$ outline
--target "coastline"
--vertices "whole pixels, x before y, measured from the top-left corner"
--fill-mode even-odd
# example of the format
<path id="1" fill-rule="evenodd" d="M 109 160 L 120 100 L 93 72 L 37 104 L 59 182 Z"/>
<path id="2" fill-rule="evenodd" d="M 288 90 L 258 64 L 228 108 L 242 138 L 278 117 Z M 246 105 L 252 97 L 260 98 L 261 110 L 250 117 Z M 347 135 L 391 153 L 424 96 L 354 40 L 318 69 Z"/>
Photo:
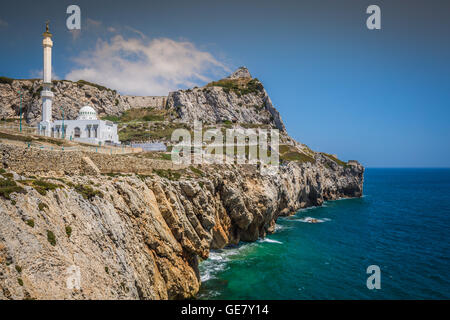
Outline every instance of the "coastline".
<path id="1" fill-rule="evenodd" d="M 30 171 L 35 165 L 32 158 L 23 163 L 19 173 L 10 171 L 16 184 L 23 186 L 24 194 L 11 194 L 11 200 L 1 201 L 0 210 L 4 213 L 0 230 L 6 250 L 3 256 L 11 261 L 11 265 L 2 267 L 9 296 L 18 299 L 28 296 L 39 299 L 183 299 L 194 297 L 201 285 L 197 257 L 207 259 L 210 249 L 219 249 L 244 241 L 256 241 L 275 230 L 275 220 L 302 207 L 321 204 L 325 201 L 343 196 L 362 195 L 363 169 L 360 165 L 340 166 L 317 153 L 315 164 L 307 163 L 300 165 L 292 162 L 280 167 L 281 171 L 277 178 L 261 176 L 255 166 L 200 166 L 197 170 L 185 169 L 179 179 L 155 175 L 95 173 L 91 170 L 78 175 L 51 171 Z M 85 283 L 84 291 L 67 292 L 63 285 L 67 270 L 72 265 L 79 267 Z M 36 191 L 33 179 L 46 181 L 55 187 L 42 194 Z M 18 285 L 13 265 L 22 266 L 23 286 Z M 47 240 L 49 230 L 57 240 L 54 245 Z M 5 148 L 4 165 L 8 166 L 8 156 Z M 67 226 L 72 229 L 69 237 L 65 234 Z M 35 223 L 33 228 L 26 225 L 31 219 Z M 14 243 L 25 243 L 24 247 L 17 247 Z M 20 176 L 28 171 L 28 177 Z"/>

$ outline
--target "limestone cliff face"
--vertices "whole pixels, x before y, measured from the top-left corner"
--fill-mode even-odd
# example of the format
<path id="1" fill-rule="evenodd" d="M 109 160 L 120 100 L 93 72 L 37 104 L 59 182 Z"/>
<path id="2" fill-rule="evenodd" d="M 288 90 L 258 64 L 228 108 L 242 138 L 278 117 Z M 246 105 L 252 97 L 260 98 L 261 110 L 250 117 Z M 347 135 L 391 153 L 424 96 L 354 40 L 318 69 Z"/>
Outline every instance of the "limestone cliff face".
<path id="1" fill-rule="evenodd" d="M 63 80 L 64 81 L 53 81 L 53 86 L 52 90 L 55 95 L 53 103 L 53 119 L 62 119 L 62 115 L 61 106 L 64 111 L 64 117 L 69 120 L 77 117 L 79 109 L 85 105 L 90 105 L 97 111 L 100 116 L 109 115 L 119 115 L 124 111 L 132 108 L 155 107 L 159 108 L 163 107 L 166 101 L 166 97 L 142 97 L 122 95 L 113 90 L 97 85 L 84 82 L 75 82 Z M 23 99 L 22 104 L 24 118 L 29 125 L 35 126 L 40 121 L 42 101 L 40 95 L 42 88 L 42 80 L 11 80 L 10 83 L 0 83 L 0 118 L 3 119 L 15 118 L 19 116 L 20 98 L 19 91 L 21 91 Z"/>
<path id="2" fill-rule="evenodd" d="M 277 217 L 293 213 L 298 209 L 342 197 L 358 197 L 362 195 L 363 168 L 357 162 L 343 167 L 317 153 L 315 163 L 286 163 L 277 177 L 261 176 L 254 166 L 237 166 L 201 167 L 202 174 L 196 178 L 186 177 L 173 181 L 154 175 L 145 177 L 136 175 L 113 177 L 101 175 L 85 176 L 61 176 L 58 180 L 50 178 L 55 174 L 47 171 L 47 181 L 60 186 L 43 194 L 33 187 L 29 180 L 14 173 L 9 174 L 24 191 L 20 193 L 11 193 L 10 199 L 0 198 L 0 299 L 176 299 L 193 297 L 199 290 L 198 258 L 207 259 L 210 249 L 220 248 L 243 241 L 253 241 L 273 231 Z M 81 290 L 66 288 L 70 270 L 79 270 Z M 92 186 L 93 192 L 83 192 L 82 185 Z"/>
<path id="3" fill-rule="evenodd" d="M 280 152 L 280 172 L 275 176 L 265 176 L 253 165 L 226 165 L 173 168 L 149 159 L 84 153 L 79 154 L 27 149 L 23 143 L 6 143 L 1 147 L 0 178 L 0 299 L 180 299 L 194 297 L 201 285 L 198 267 L 199 259 L 207 259 L 210 250 L 245 241 L 254 241 L 274 231 L 277 217 L 294 213 L 301 208 L 320 205 L 326 200 L 362 196 L 364 168 L 355 161 L 343 162 L 330 155 L 314 152 L 288 136 L 281 118 L 261 83 L 252 77 L 246 68 L 241 68 L 229 77 L 200 88 L 171 92 L 166 102 L 162 97 L 155 99 L 155 106 L 176 111 L 173 121 L 190 124 L 197 119 L 212 124 L 230 121 L 240 124 L 267 125 L 280 129 L 285 151 Z M 94 85 L 59 81 L 54 83 L 55 99 L 53 111 L 55 117 L 60 117 L 58 105 L 63 105 L 68 120 L 76 117 L 79 108 L 74 102 L 93 105 L 100 114 L 118 114 L 130 108 L 151 105 L 151 97 L 137 98 L 122 96 L 113 91 Z M 29 123 L 36 124 L 40 116 L 39 81 L 16 80 L 11 83 L 0 83 L 0 118 L 17 117 L 19 102 L 17 91 L 24 91 L 25 117 Z M 80 275 L 80 289 L 67 287 L 67 281 L 74 273 Z M 88 162 L 97 170 L 85 169 Z M 174 175 L 168 168 L 182 172 Z"/>
<path id="4" fill-rule="evenodd" d="M 201 120 L 204 122 L 212 124 L 228 121 L 251 124 L 270 124 L 284 132 L 285 128 L 280 115 L 273 105 L 271 100 L 259 79 L 253 79 L 246 68 L 242 67 L 232 74 L 230 77 L 211 83 L 204 87 L 178 91 L 170 93 L 168 98 L 167 107 L 175 109 L 182 122 L 187 122 L 191 123 L 195 120 Z"/>

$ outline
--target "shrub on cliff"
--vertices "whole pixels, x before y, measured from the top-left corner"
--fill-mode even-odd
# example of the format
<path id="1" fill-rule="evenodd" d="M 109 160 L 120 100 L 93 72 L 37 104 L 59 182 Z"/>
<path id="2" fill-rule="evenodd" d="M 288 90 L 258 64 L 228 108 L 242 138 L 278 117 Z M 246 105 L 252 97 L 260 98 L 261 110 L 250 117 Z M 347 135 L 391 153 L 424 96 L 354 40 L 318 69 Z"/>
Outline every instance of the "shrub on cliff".
<path id="1" fill-rule="evenodd" d="M 315 159 L 303 153 L 297 152 L 288 152 L 286 153 L 281 155 L 280 158 L 281 160 L 286 161 L 293 161 L 301 163 L 304 163 L 309 162 L 314 164 L 316 162 Z"/>
<path id="2" fill-rule="evenodd" d="M 154 172 L 159 176 L 173 181 L 177 181 L 181 178 L 181 174 L 175 171 L 169 170 L 171 169 L 166 170 L 160 169 L 154 169 Z"/>
<path id="3" fill-rule="evenodd" d="M 324 153 L 321 154 L 325 156 L 326 156 L 326 157 L 335 162 L 339 165 L 342 166 L 346 166 L 347 164 L 347 163 L 343 161 L 338 159 L 334 156 L 330 154 Z"/>
<path id="4" fill-rule="evenodd" d="M 230 93 L 232 90 L 236 95 L 240 96 L 252 93 L 257 94 L 263 90 L 263 86 L 259 80 L 255 78 L 250 80 L 246 79 L 223 79 L 218 81 L 214 81 L 208 84 L 207 87 L 222 87 L 225 93 Z"/>
<path id="5" fill-rule="evenodd" d="M 42 180 L 35 180 L 33 181 L 32 182 L 32 186 L 34 187 L 36 191 L 42 195 L 46 195 L 47 193 L 47 191 L 54 190 L 63 186 L 56 184 L 55 184 Z"/>
<path id="6" fill-rule="evenodd" d="M 6 179 L 0 179 L 0 196 L 8 200 L 11 200 L 10 195 L 13 193 L 24 193 L 25 191 L 22 187 L 18 186 L 16 182 L 14 180 Z"/>
<path id="7" fill-rule="evenodd" d="M 55 246 L 56 244 L 56 237 L 52 231 L 48 230 L 47 231 L 47 239 L 52 246 Z"/>
<path id="8" fill-rule="evenodd" d="M 4 76 L 0 77 L 0 83 L 3 84 L 7 84 L 11 85 L 13 82 L 15 80 L 7 77 L 2 77 Z"/>
<path id="9" fill-rule="evenodd" d="M 79 184 L 75 186 L 75 190 L 82 195 L 84 199 L 92 200 L 95 196 L 97 196 L 101 198 L 103 198 L 103 194 L 101 191 L 93 189 L 93 188 L 87 185 L 83 185 Z"/>
<path id="10" fill-rule="evenodd" d="M 106 87 L 93 83 L 84 80 L 80 80 L 76 82 L 82 87 L 84 85 L 86 85 L 91 86 L 96 88 L 100 91 L 104 91 L 106 90 L 110 91 L 115 92 L 115 90 L 110 89 Z"/>
<path id="11" fill-rule="evenodd" d="M 31 142 L 32 140 L 32 138 L 27 136 L 18 135 L 5 133 L 4 132 L 0 132 L 0 139 L 4 139 L 9 140 L 27 142 Z"/>

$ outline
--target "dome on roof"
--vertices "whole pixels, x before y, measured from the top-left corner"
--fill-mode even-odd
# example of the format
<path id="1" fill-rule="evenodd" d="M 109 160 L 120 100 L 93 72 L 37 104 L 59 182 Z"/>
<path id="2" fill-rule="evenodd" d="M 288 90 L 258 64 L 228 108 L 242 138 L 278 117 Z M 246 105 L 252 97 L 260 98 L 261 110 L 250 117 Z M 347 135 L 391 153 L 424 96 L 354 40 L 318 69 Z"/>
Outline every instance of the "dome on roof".
<path id="1" fill-rule="evenodd" d="M 79 109 L 78 120 L 97 120 L 97 112 L 92 107 L 88 106 L 84 106 L 80 110 Z"/>

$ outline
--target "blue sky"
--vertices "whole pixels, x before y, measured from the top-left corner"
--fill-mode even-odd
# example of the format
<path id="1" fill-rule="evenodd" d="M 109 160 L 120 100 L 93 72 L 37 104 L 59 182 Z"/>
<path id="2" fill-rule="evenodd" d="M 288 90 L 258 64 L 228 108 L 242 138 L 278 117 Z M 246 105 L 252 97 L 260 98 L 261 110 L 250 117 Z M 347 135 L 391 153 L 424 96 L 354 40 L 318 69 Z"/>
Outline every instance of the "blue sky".
<path id="1" fill-rule="evenodd" d="M 360 0 L 256 1 L 134 1 L 45 1 L 2 2 L 0 13 L 0 34 L 2 42 L 0 75 L 18 78 L 38 77 L 42 66 L 41 36 L 45 20 L 50 19 L 55 44 L 53 61 L 54 71 L 59 78 L 81 77 L 107 85 L 123 93 L 161 94 L 165 91 L 205 84 L 210 79 L 220 78 L 241 65 L 247 66 L 252 74 L 263 82 L 292 136 L 315 150 L 336 154 L 344 160 L 356 159 L 369 167 L 450 167 L 450 40 L 449 4 L 443 1 L 364 1 Z M 82 14 L 82 31 L 76 35 L 65 29 L 66 9 L 69 4 L 79 4 Z M 382 30 L 369 31 L 366 27 L 366 8 L 372 4 L 380 5 L 382 14 Z M 140 64 L 142 54 L 156 57 L 152 64 Z M 132 52 L 121 50 L 131 45 L 136 49 Z M 161 61 L 157 56 L 159 51 L 165 53 Z"/>

